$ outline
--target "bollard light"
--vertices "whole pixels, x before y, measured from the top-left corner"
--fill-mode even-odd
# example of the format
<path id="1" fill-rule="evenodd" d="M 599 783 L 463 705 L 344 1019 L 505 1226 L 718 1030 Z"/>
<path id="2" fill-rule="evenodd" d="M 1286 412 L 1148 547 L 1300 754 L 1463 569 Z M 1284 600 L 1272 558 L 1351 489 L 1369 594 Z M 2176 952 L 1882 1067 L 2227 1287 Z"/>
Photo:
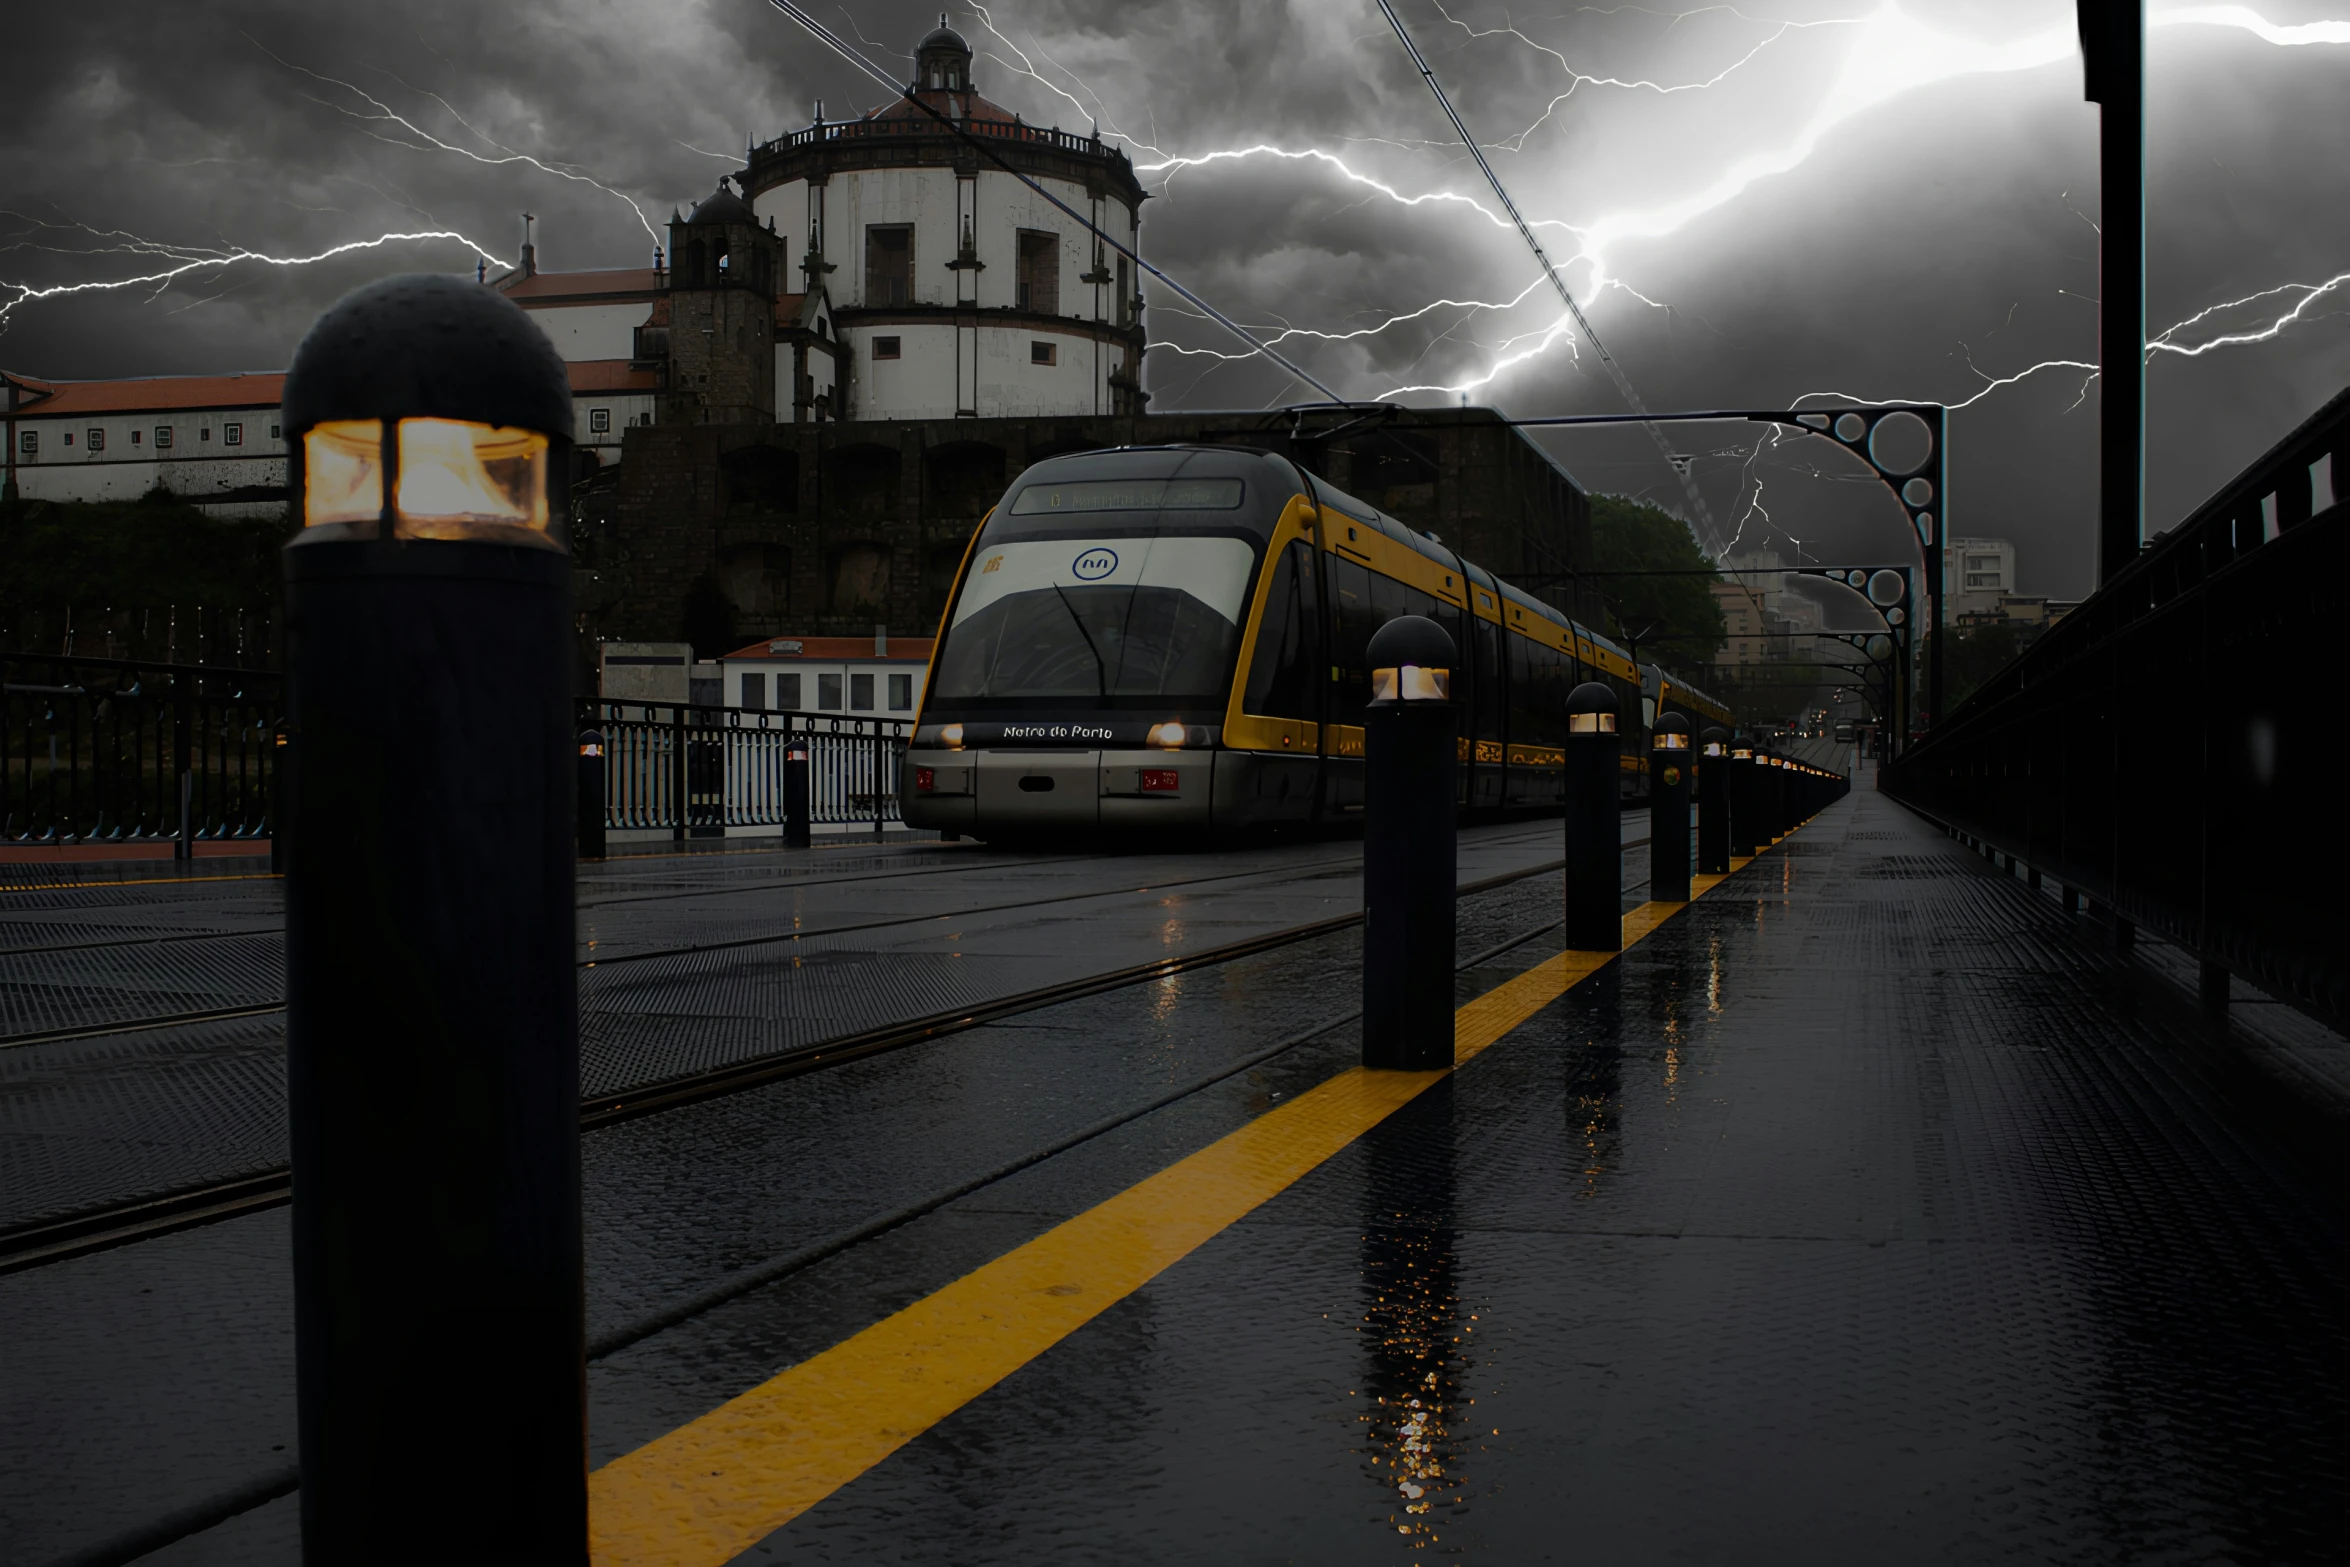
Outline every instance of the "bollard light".
<path id="1" fill-rule="evenodd" d="M 1709 726 L 1701 736 L 1702 743 L 1696 770 L 1695 794 L 1697 813 L 1697 869 L 1701 874 L 1724 875 L 1730 871 L 1730 815 L 1729 735 L 1719 726 Z"/>
<path id="2" fill-rule="evenodd" d="M 1364 714 L 1365 746 L 1363 1065 L 1372 1068 L 1433 1071 L 1453 1062 L 1453 970 L 1456 942 L 1456 712 L 1449 698 L 1449 674 L 1457 655 L 1450 633 L 1427 617 L 1405 616 L 1390 620 L 1373 635 L 1366 649 L 1372 695 Z"/>
<path id="3" fill-rule="evenodd" d="M 1614 951 L 1621 949 L 1621 799 L 1617 693 L 1599 682 L 1585 682 L 1568 694 L 1565 775 L 1565 945 L 1577 950 Z"/>
<path id="4" fill-rule="evenodd" d="M 291 498 L 304 525 L 284 547 L 291 783 L 307 828 L 291 835 L 286 897 L 287 1060 L 303 1555 L 310 1563 L 424 1561 L 452 1550 L 494 1561 L 587 1561 L 574 882 L 584 795 L 602 790 L 602 736 L 573 729 L 571 563 L 561 504 L 573 413 L 567 370 L 543 332 L 509 299 L 456 277 L 389 278 L 344 297 L 303 338 L 283 386 Z M 415 1461 L 429 1452 L 439 1480 L 420 1486 Z"/>
<path id="5" fill-rule="evenodd" d="M 1662 902 L 1687 902 L 1691 894 L 1690 802 L 1692 793 L 1690 724 L 1682 713 L 1659 713 L 1652 728 L 1650 766 L 1650 811 L 1651 899 Z"/>

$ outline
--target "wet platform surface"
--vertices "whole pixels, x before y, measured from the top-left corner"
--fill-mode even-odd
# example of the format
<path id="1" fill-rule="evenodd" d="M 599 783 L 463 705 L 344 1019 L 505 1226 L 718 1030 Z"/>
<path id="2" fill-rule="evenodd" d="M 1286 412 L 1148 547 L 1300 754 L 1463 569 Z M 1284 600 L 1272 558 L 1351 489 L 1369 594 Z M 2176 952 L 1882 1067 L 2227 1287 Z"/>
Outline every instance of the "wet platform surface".
<path id="1" fill-rule="evenodd" d="M 2350 1456 L 2350 1279 L 2340 1193 L 2150 953 L 2118 957 L 2096 929 L 1880 797 L 1859 792 L 1653 930 L 1266 1197 L 782 1523 L 750 1532 L 740 1559 L 838 1562 L 2317 1561 L 2338 1559 Z M 611 1475 L 773 1379 L 847 1350 L 1138 1189 L 1344 1085 L 1355 1057 L 1360 935 L 1344 928 L 1257 955 L 1039 1009 L 933 1042 L 611 1128 L 587 1139 L 592 1441 L 601 1509 L 633 1502 Z M 43 1562 L 283 1469 L 294 1426 L 282 1209 L 1 1278 L 0 1531 L 14 1559 Z M 1555 873 L 1464 898 L 1459 999 L 1474 1013 L 1558 970 Z M 290 1495 L 183 1539 L 148 1559 L 170 1563 L 296 1561 Z"/>

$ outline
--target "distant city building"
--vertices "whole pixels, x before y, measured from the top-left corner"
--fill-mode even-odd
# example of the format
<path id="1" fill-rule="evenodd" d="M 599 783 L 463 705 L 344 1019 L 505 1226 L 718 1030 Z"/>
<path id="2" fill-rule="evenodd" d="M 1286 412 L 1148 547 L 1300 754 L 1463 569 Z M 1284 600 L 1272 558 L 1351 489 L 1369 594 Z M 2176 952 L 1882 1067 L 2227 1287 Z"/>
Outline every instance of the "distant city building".
<path id="1" fill-rule="evenodd" d="M 1960 538 L 1947 542 L 1944 561 L 1945 613 L 1952 622 L 1965 623 L 1970 616 L 1998 615 L 2003 600 L 2015 594 L 2015 546 L 2003 539 Z"/>
<path id="2" fill-rule="evenodd" d="M 895 637 L 879 632 L 870 637 L 773 637 L 724 655 L 724 705 L 748 711 L 801 711 L 910 720 L 920 706 L 934 638 Z"/>

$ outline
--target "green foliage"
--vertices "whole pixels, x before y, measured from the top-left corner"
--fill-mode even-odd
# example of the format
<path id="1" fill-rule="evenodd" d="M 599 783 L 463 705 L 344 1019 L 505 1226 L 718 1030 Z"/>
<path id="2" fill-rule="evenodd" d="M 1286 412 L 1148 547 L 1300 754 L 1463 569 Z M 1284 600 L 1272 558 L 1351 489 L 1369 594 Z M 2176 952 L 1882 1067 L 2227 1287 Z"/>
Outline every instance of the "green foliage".
<path id="1" fill-rule="evenodd" d="M 1943 666 L 1945 710 L 1956 706 L 2019 656 L 2037 628 L 2004 621 L 1952 630 Z M 1921 665 L 1930 652 L 1930 635 L 1921 647 Z"/>
<path id="2" fill-rule="evenodd" d="M 286 518 L 217 519 L 165 495 L 136 502 L 87 503 L 32 501 L 0 507 L 0 604 L 17 610 L 71 606 L 96 612 L 111 607 L 203 604 L 255 608 L 274 604 L 279 596 L 279 548 L 292 531 Z"/>
<path id="3" fill-rule="evenodd" d="M 1618 496 L 1596 495 L 1590 499 L 1597 570 L 1604 572 L 1704 573 L 1700 575 L 1606 576 L 1598 582 L 1615 624 L 1608 629 L 1620 635 L 1637 635 L 1641 658 L 1687 669 L 1707 664 L 1726 643 L 1726 624 L 1708 584 L 1719 577 L 1683 522 L 1653 505 Z"/>

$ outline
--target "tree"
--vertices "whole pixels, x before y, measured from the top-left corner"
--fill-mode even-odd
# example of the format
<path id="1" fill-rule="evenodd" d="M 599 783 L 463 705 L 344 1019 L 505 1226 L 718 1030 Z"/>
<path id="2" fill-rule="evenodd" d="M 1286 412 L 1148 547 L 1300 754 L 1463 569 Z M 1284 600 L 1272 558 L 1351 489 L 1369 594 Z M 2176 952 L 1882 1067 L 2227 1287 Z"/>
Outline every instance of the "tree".
<path id="1" fill-rule="evenodd" d="M 1726 625 L 1710 584 L 1720 579 L 1683 521 L 1652 505 L 1620 496 L 1595 495 L 1591 499 L 1592 529 L 1597 569 L 1605 573 L 1648 572 L 1674 575 L 1602 576 L 1600 588 L 1619 635 L 1636 635 L 1642 655 L 1687 668 L 1704 666 L 1727 644 Z"/>

